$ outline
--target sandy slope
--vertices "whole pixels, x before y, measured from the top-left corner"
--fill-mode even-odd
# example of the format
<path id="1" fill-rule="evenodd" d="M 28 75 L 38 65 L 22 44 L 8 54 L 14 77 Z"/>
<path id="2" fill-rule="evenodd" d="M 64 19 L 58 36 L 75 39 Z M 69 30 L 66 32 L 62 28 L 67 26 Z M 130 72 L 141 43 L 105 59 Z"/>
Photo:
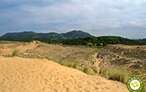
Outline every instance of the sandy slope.
<path id="1" fill-rule="evenodd" d="M 49 61 L 45 59 L 28 59 L 15 57 L 9 58 L 4 57 L 0 57 L 0 92 L 128 92 L 126 86 L 118 82 L 110 81 L 105 79 L 101 77 L 95 76 L 90 76 L 83 73 L 77 70 L 65 67 L 51 61 Z"/>

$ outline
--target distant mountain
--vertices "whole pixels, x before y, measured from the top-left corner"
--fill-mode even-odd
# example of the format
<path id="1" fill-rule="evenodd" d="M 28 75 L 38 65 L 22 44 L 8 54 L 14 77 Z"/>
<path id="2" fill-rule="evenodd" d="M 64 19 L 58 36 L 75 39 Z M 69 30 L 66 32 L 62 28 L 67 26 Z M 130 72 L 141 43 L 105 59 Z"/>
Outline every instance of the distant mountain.
<path id="1" fill-rule="evenodd" d="M 21 39 L 26 40 L 27 39 L 28 40 L 33 38 L 31 37 L 33 37 L 37 34 L 33 32 L 19 32 L 21 33 L 17 32 L 19 33 L 13 32 L 15 33 L 7 33 L 4 35 L 0 37 L 0 39 L 5 40 L 11 40 L 9 41 L 18 40 L 23 40 Z"/>
<path id="2" fill-rule="evenodd" d="M 81 38 L 94 37 L 88 33 L 84 32 L 79 30 L 80 31 L 73 30 L 73 31 L 65 33 L 62 33 L 61 36 L 65 39 L 76 39 Z"/>
<path id="3" fill-rule="evenodd" d="M 84 45 L 95 46 L 111 44 L 119 44 L 136 45 L 141 45 L 146 44 L 146 39 L 141 40 L 137 40 L 129 39 L 117 36 L 103 36 L 97 37 L 93 36 L 88 33 L 78 30 L 73 30 L 73 31 L 65 33 L 59 33 L 61 34 L 53 32 L 49 33 L 43 33 L 27 32 L 22 32 L 12 33 L 8 33 L 0 37 L 0 40 L 13 41 L 30 41 L 37 40 L 49 43 L 60 43 L 68 45 Z"/>
<path id="4" fill-rule="evenodd" d="M 77 39 L 81 38 L 94 37 L 88 33 L 84 32 L 79 30 L 80 31 L 76 30 L 73 30 L 73 31 L 65 33 L 59 33 L 61 34 L 53 32 L 49 33 L 42 33 L 28 32 L 20 32 L 12 33 L 8 33 L 0 37 L 1 40 L 17 41 L 27 41 L 36 40 L 47 41 L 51 42 L 49 41 L 58 41 L 66 39 Z"/>

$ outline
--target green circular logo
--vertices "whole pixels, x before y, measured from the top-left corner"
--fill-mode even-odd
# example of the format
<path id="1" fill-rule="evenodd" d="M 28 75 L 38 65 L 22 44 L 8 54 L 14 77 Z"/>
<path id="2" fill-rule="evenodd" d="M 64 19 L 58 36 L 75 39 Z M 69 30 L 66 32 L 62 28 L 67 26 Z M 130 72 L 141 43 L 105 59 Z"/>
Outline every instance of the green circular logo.
<path id="1" fill-rule="evenodd" d="M 128 80 L 127 85 L 130 92 L 143 92 L 144 88 L 144 82 L 142 81 L 143 80 L 137 77 L 130 77 Z"/>

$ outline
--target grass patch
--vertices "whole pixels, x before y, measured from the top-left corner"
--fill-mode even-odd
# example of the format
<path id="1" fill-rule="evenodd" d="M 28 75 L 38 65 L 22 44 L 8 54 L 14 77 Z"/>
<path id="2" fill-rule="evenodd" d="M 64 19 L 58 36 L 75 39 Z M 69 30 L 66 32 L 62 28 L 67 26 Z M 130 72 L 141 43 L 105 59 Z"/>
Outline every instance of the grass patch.
<path id="1" fill-rule="evenodd" d="M 19 51 L 15 49 L 12 53 L 11 57 L 12 55 L 12 57 L 17 56 L 18 52 Z"/>
<path id="2" fill-rule="evenodd" d="M 92 75 L 96 74 L 97 73 L 93 68 L 88 66 L 89 65 L 82 64 L 82 62 L 70 61 L 61 61 L 63 62 L 58 62 L 62 65 L 67 66 L 72 68 L 77 69 L 87 74 Z"/>
<path id="3" fill-rule="evenodd" d="M 92 68 L 88 67 L 86 68 L 84 68 L 83 72 L 90 75 L 95 75 L 96 74 L 96 70 L 95 72 Z"/>
<path id="4" fill-rule="evenodd" d="M 113 67 L 111 68 L 103 68 L 100 70 L 100 74 L 108 79 L 122 82 L 123 83 L 127 83 L 127 81 L 130 75 L 128 71 L 122 68 L 117 67 Z"/>

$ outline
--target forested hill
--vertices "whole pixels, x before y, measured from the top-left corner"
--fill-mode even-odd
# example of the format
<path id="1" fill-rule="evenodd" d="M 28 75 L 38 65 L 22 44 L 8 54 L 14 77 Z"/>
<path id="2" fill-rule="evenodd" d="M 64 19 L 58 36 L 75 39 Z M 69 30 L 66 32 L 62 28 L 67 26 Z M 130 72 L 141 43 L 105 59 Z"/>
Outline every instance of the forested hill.
<path id="1" fill-rule="evenodd" d="M 97 46 L 101 45 L 114 44 L 119 44 L 134 45 L 146 45 L 146 41 L 142 40 L 135 40 L 121 37 L 117 36 L 102 36 L 98 37 L 94 37 L 82 38 L 78 39 L 66 40 L 63 41 L 63 44 L 76 45 L 80 44 L 81 45 L 86 45 Z"/>
<path id="2" fill-rule="evenodd" d="M 88 33 L 78 30 L 72 30 L 74 31 L 63 33 L 59 33 L 61 34 L 53 32 L 47 33 L 42 33 L 28 32 L 21 32 L 11 33 L 7 33 L 0 37 L 1 40 L 5 40 L 16 41 L 30 41 L 35 40 L 50 41 L 56 41 L 68 39 L 76 39 L 81 38 L 94 37 Z"/>
<path id="3" fill-rule="evenodd" d="M 70 45 L 84 45 L 95 46 L 111 44 L 119 44 L 136 45 L 145 45 L 146 43 L 146 39 L 139 40 L 135 40 L 121 37 L 117 36 L 104 36 L 96 37 L 91 35 L 91 34 L 78 30 L 73 30 L 73 31 L 65 33 L 57 33 L 53 32 L 49 33 L 43 33 L 27 32 L 22 32 L 12 33 L 8 33 L 0 37 L 0 40 L 9 41 L 21 41 L 26 42 L 36 40 L 49 43 L 58 43 Z"/>

